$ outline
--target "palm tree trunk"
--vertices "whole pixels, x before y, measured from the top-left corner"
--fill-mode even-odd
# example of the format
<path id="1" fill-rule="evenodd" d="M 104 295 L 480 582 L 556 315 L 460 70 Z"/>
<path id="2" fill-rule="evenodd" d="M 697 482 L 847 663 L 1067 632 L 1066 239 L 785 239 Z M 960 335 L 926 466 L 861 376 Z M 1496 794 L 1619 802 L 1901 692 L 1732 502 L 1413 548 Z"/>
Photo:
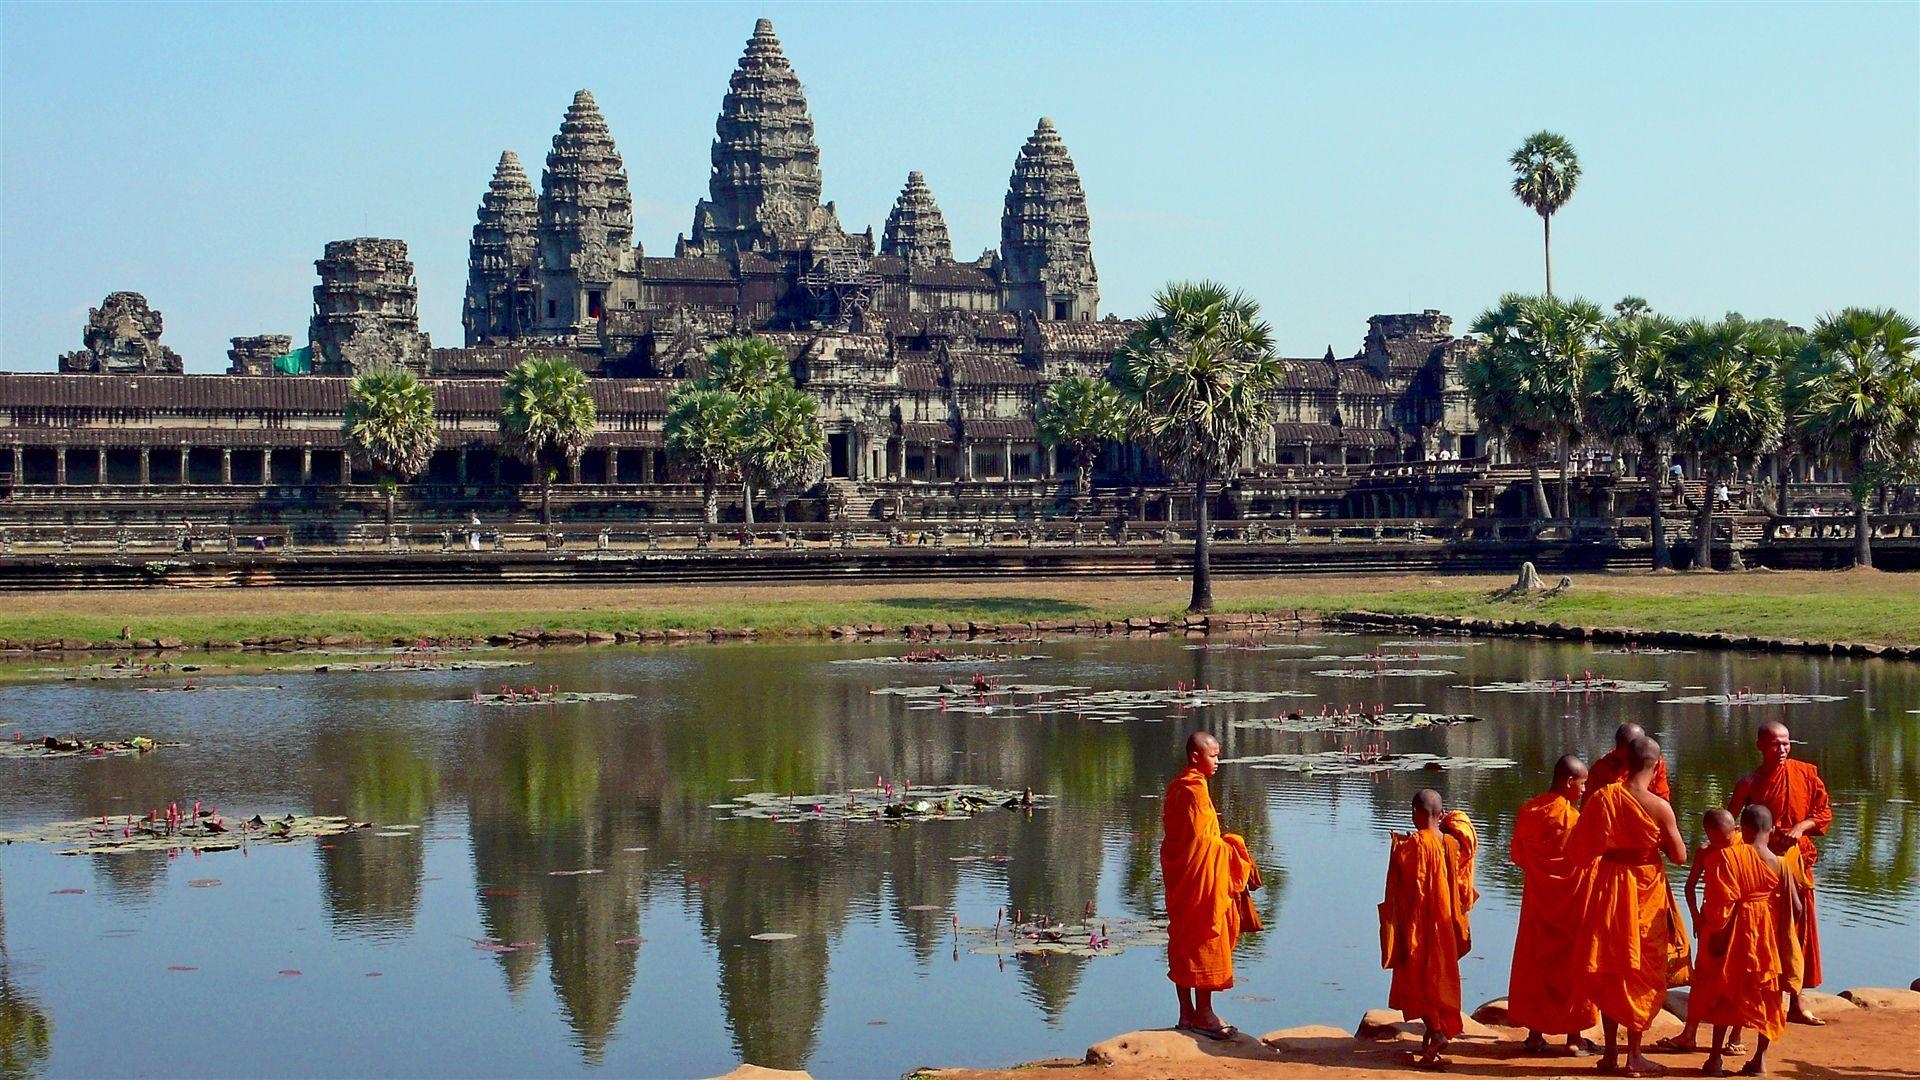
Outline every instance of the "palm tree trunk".
<path id="1" fill-rule="evenodd" d="M 1553 516 L 1539 465 L 1538 455 L 1533 455 L 1529 461 L 1537 520 L 1547 520 Z"/>
<path id="2" fill-rule="evenodd" d="M 394 535 L 394 523 L 395 515 L 394 511 L 396 491 L 390 487 L 385 494 L 385 526 L 388 543 L 392 543 Z"/>
<path id="3" fill-rule="evenodd" d="M 1090 497 L 1091 475 L 1093 463 L 1092 454 L 1085 449 L 1076 450 L 1077 480 L 1076 494 L 1082 498 Z"/>
<path id="4" fill-rule="evenodd" d="M 712 470 L 707 470 L 704 478 L 703 489 L 703 514 L 706 524 L 712 525 L 717 523 L 718 509 L 717 478 Z"/>
<path id="5" fill-rule="evenodd" d="M 1546 295 L 1550 297 L 1553 295 L 1551 268 L 1551 234 L 1550 225 L 1551 215 L 1542 213 L 1543 227 L 1543 245 L 1545 257 L 1545 267 Z"/>
<path id="6" fill-rule="evenodd" d="M 1697 519 L 1697 531 L 1695 542 L 1694 570 L 1712 570 L 1711 560 L 1713 520 L 1713 506 L 1712 489 L 1715 473 L 1711 467 L 1703 471 L 1703 487 Z"/>
<path id="7" fill-rule="evenodd" d="M 1872 568 L 1870 503 L 1875 493 L 1865 482 L 1867 465 L 1864 447 L 1856 446 L 1853 458 L 1855 481 L 1853 485 L 1855 512 L 1855 536 L 1853 562 L 1855 568 Z"/>
<path id="8" fill-rule="evenodd" d="M 1660 466 L 1658 445 L 1651 441 L 1642 441 L 1641 473 L 1646 482 L 1651 501 L 1650 518 L 1650 536 L 1652 547 L 1652 569 L 1657 570 L 1671 569 L 1671 560 L 1667 548 L 1665 532 L 1663 477 Z"/>
<path id="9" fill-rule="evenodd" d="M 746 529 L 750 531 L 754 525 L 753 486 L 749 483 L 742 483 L 742 490 L 743 522 Z"/>
<path id="10" fill-rule="evenodd" d="M 1560 514 L 1563 519 L 1571 520 L 1573 516 L 1570 503 L 1569 459 L 1570 452 L 1569 441 L 1564 433 L 1560 436 L 1558 449 Z"/>
<path id="11" fill-rule="evenodd" d="M 1191 601 L 1188 609 L 1189 613 L 1207 613 L 1212 611 L 1213 601 L 1211 588 L 1208 490 L 1207 475 L 1202 471 L 1195 479 L 1195 528 Z"/>

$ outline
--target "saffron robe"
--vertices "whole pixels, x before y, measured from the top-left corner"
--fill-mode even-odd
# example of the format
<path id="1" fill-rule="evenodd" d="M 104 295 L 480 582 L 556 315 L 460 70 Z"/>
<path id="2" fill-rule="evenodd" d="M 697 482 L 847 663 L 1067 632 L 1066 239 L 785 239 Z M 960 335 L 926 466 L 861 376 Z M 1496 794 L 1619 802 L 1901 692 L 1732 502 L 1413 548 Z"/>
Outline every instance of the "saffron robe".
<path id="1" fill-rule="evenodd" d="M 1695 949 L 1691 967 L 1690 990 L 1687 1000 L 1687 1018 L 1699 1023 L 1711 1023 L 1707 1019 L 1720 992 L 1722 962 L 1721 957 L 1709 951 L 1705 924 L 1705 908 L 1695 922 Z M 1697 855 L 1696 869 L 1703 883 L 1710 881 L 1724 861 L 1725 854 L 1732 846 L 1744 846 L 1744 841 L 1735 833 L 1727 847 L 1708 848 Z"/>
<path id="2" fill-rule="evenodd" d="M 1594 762 L 1589 771 L 1588 783 L 1583 798 L 1583 807 L 1601 787 L 1625 781 L 1632 769 L 1627 749 L 1617 747 Z M 1649 790 L 1664 801 L 1672 803 L 1670 780 L 1664 756 L 1656 765 L 1653 777 L 1649 784 Z"/>
<path id="3" fill-rule="evenodd" d="M 1723 849 L 1707 873 L 1700 922 L 1703 951 L 1713 954 L 1719 972 L 1718 985 L 1703 1012 L 1694 1013 L 1695 1005 L 1689 1002 L 1690 1013 L 1713 1025 L 1750 1027 L 1771 1040 L 1779 1038 L 1785 1027 L 1784 997 L 1788 988 L 1787 967 L 1792 950 L 1782 944 L 1792 939 L 1790 908 L 1782 891 L 1782 869 L 1771 867 L 1752 845 L 1740 844 Z"/>
<path id="4" fill-rule="evenodd" d="M 1449 833 L 1424 830 L 1392 837 L 1384 900 L 1379 906 L 1383 967 L 1393 970 L 1388 1005 L 1409 1018 L 1423 1020 L 1431 1030 L 1452 1038 L 1464 1032 L 1458 959 L 1471 947 L 1468 914 L 1478 895 L 1472 886 L 1472 848 L 1460 839 L 1459 833 L 1474 837 L 1471 826 L 1454 823 Z"/>
<path id="5" fill-rule="evenodd" d="M 1580 994 L 1581 973 L 1575 964 L 1574 937 L 1585 911 L 1593 868 L 1569 861 L 1565 850 L 1580 812 L 1569 799 L 1550 791 L 1525 803 L 1517 814 L 1509 855 L 1523 875 L 1522 902 L 1509 982 L 1508 1023 L 1550 1035 L 1582 1032 L 1598 1022 L 1598 1010 Z"/>
<path id="6" fill-rule="evenodd" d="M 1814 896 L 1816 882 L 1812 868 L 1819 855 L 1811 837 L 1825 835 L 1831 824 L 1833 815 L 1826 786 L 1813 764 L 1788 758 L 1777 770 L 1758 770 L 1736 783 L 1728 808 L 1737 816 L 1746 805 L 1755 803 L 1767 806 L 1774 816 L 1776 826 L 1771 846 L 1777 855 L 1797 847 L 1800 857 L 1790 864 L 1801 892 L 1803 915 L 1795 925 L 1805 962 L 1801 977 L 1804 987 L 1817 987 L 1823 979 Z M 1783 831 L 1808 818 L 1815 824 L 1794 844 Z"/>
<path id="7" fill-rule="evenodd" d="M 1232 950 L 1242 929 L 1237 897 L 1246 892 L 1253 869 L 1252 857 L 1239 835 L 1222 834 L 1204 774 L 1190 766 L 1170 782 L 1163 799 L 1163 838 L 1160 854 L 1168 920 L 1168 978 L 1178 986 L 1211 991 L 1233 988 Z"/>
<path id="8" fill-rule="evenodd" d="M 1646 1031 L 1661 1010 L 1672 972 L 1686 968 L 1690 954 L 1662 863 L 1660 827 L 1623 784 L 1608 784 L 1587 800 L 1568 842 L 1568 859 L 1594 868 L 1589 900 L 1575 939 L 1574 954 L 1581 973 L 1581 992 L 1603 1015 L 1635 1031 Z"/>

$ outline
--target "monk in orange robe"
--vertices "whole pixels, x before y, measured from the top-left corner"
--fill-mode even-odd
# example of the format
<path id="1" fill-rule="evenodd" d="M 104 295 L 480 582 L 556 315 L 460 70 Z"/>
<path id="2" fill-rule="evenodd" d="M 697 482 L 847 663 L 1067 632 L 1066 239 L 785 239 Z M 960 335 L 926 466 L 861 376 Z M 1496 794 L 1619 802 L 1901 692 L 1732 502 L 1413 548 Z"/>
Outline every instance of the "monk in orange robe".
<path id="1" fill-rule="evenodd" d="M 1785 1031 L 1784 999 L 1789 987 L 1794 918 L 1798 911 L 1799 893 L 1781 860 L 1768 846 L 1773 825 L 1772 813 L 1762 804 L 1754 803 L 1742 809 L 1741 827 L 1746 843 L 1726 847 L 1708 875 L 1700 925 L 1704 950 L 1714 956 L 1720 977 L 1705 1018 L 1714 1024 L 1714 1045 L 1702 1071 L 1709 1076 L 1726 1076 L 1723 1060 L 1729 1027 L 1746 1026 L 1756 1029 L 1755 1054 L 1741 1070 L 1743 1075 L 1764 1075 L 1767 1048 Z"/>
<path id="2" fill-rule="evenodd" d="M 1616 728 L 1614 749 L 1594 762 L 1591 768 L 1583 799 L 1588 798 L 1602 786 L 1624 781 L 1630 770 L 1630 757 L 1628 749 L 1633 740 L 1647 736 L 1640 724 L 1626 723 Z M 1657 765 L 1655 776 L 1649 787 L 1654 794 L 1671 804 L 1672 798 L 1667 766 L 1663 758 Z"/>
<path id="3" fill-rule="evenodd" d="M 1511 860 L 1523 873 L 1523 892 L 1508 993 L 1508 1023 L 1529 1029 L 1525 1047 L 1532 1054 L 1546 1051 L 1548 1034 L 1565 1034 L 1568 1054 L 1582 1052 L 1581 1033 L 1599 1021 L 1597 1009 L 1581 996 L 1572 945 L 1576 929 L 1584 914 L 1592 868 L 1567 862 L 1566 848 L 1577 819 L 1589 769 L 1576 755 L 1566 755 L 1555 763 L 1551 788 L 1520 807 L 1510 846 Z"/>
<path id="4" fill-rule="evenodd" d="M 1216 1040 L 1232 1039 L 1238 1030 L 1223 1023 L 1212 1008 L 1212 993 L 1234 987 L 1232 951 L 1243 929 L 1241 913 L 1245 895 L 1257 886 L 1258 873 L 1242 837 L 1222 833 L 1206 782 L 1219 768 L 1219 743 L 1210 735 L 1197 731 L 1187 739 L 1187 767 L 1170 782 L 1163 799 L 1163 839 L 1160 854 L 1169 923 L 1169 979 L 1175 984 L 1180 1006 L 1178 1028 Z"/>
<path id="5" fill-rule="evenodd" d="M 1700 938 L 1701 916 L 1700 889 L 1709 873 L 1721 864 L 1723 852 L 1730 846 L 1742 842 L 1735 817 L 1723 808 L 1715 807 L 1705 812 L 1702 819 L 1705 842 L 1695 853 L 1685 887 L 1686 898 L 1696 935 L 1685 1024 L 1680 1034 L 1656 1042 L 1652 1047 L 1656 1052 L 1691 1053 L 1698 1051 L 1697 1034 L 1718 991 L 1720 975 L 1718 959 L 1704 948 L 1705 942 Z M 1737 1045 L 1742 1029 L 1735 1027 L 1726 1051 L 1743 1054 L 1745 1050 Z"/>
<path id="6" fill-rule="evenodd" d="M 1472 884 L 1478 835 L 1463 813 L 1446 814 L 1439 793 L 1427 788 L 1415 794 L 1411 805 L 1414 833 L 1392 837 L 1384 900 L 1380 905 L 1382 966 L 1393 971 L 1388 1004 L 1408 1018 L 1422 1020 L 1425 1030 L 1415 1066 L 1442 1070 L 1450 1063 L 1440 1055 L 1449 1041 L 1463 1031 L 1459 959 L 1471 946 L 1468 913 L 1479 897 Z"/>
<path id="7" fill-rule="evenodd" d="M 1665 1069 L 1642 1056 L 1641 1039 L 1664 1005 L 1671 959 L 1688 952 L 1662 865 L 1662 856 L 1683 865 L 1689 857 L 1671 806 L 1649 790 L 1662 751 L 1655 741 L 1641 736 L 1629 745 L 1631 771 L 1625 783 L 1610 784 L 1590 793 L 1568 843 L 1568 860 L 1594 866 L 1589 900 L 1574 943 L 1575 955 L 1582 971 L 1582 994 L 1598 1006 L 1605 1036 L 1605 1052 L 1598 1071 L 1633 1076 L 1663 1076 Z M 1624 1073 L 1617 1054 L 1620 1028 L 1627 1031 Z"/>
<path id="8" fill-rule="evenodd" d="M 1823 977 L 1818 937 L 1813 866 L 1819 856 L 1813 837 L 1826 835 L 1833 817 L 1827 789 L 1814 764 L 1791 759 L 1791 735 L 1784 723 L 1768 722 L 1760 726 L 1756 741 L 1762 760 L 1760 767 L 1736 783 L 1728 804 L 1736 814 L 1752 803 L 1767 806 L 1778 826 L 1771 834 L 1772 851 L 1779 856 L 1797 848 L 1800 856 L 1786 862 L 1797 883 L 1804 916 L 1795 922 L 1804 963 L 1799 985 L 1792 989 L 1788 1018 L 1793 1022 L 1816 1025 L 1824 1023 L 1804 1008 L 1800 990 L 1819 986 Z"/>

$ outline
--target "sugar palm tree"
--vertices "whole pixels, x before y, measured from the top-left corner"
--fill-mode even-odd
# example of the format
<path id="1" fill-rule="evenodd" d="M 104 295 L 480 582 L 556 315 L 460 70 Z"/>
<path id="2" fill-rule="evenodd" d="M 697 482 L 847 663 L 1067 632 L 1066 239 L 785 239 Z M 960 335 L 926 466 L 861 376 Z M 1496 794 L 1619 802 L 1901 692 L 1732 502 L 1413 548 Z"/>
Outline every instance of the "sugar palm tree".
<path id="1" fill-rule="evenodd" d="M 380 477 L 385 500 L 385 523 L 389 542 L 393 534 L 395 497 L 398 485 L 409 481 L 423 471 L 440 443 L 431 389 L 410 371 L 396 367 L 382 367 L 358 374 L 349 384 L 342 431 L 348 453 Z"/>
<path id="2" fill-rule="evenodd" d="M 1599 435 L 1622 442 L 1633 441 L 1639 448 L 1640 471 L 1650 494 L 1652 558 L 1654 570 L 1671 568 L 1666 542 L 1662 483 L 1664 479 L 1667 440 L 1676 426 L 1674 373 L 1672 359 L 1676 330 L 1672 321 L 1648 314 L 1610 319 L 1600 329 L 1596 348 L 1587 365 L 1585 387 L 1590 424 Z"/>
<path id="3" fill-rule="evenodd" d="M 1892 309 L 1849 308 L 1820 318 L 1811 335 L 1817 351 L 1796 380 L 1795 419 L 1815 445 L 1838 460 L 1851 473 L 1855 515 L 1855 567 L 1872 567 L 1870 497 L 1893 464 L 1911 456 L 1915 428 L 1920 422 L 1920 325 Z"/>
<path id="4" fill-rule="evenodd" d="M 698 471 L 702 477 L 704 519 L 710 525 L 718 522 L 718 485 L 723 475 L 739 467 L 743 445 L 742 413 L 743 403 L 739 395 L 725 390 L 703 388 L 696 384 L 682 387 L 670 396 L 665 424 L 665 442 L 669 456 Z"/>
<path id="5" fill-rule="evenodd" d="M 816 484 L 824 474 L 827 461 L 825 432 L 819 419 L 819 404 L 812 395 L 788 385 L 775 385 L 746 400 L 742 416 L 741 472 L 747 483 L 746 524 L 752 525 L 752 491 L 756 485 L 772 493 L 780 520 L 784 521 L 784 492 Z"/>
<path id="6" fill-rule="evenodd" d="M 707 370 L 700 382 L 704 388 L 731 391 L 743 397 L 772 386 L 792 386 L 794 382 L 786 351 L 770 340 L 756 336 L 727 337 L 715 344 L 707 358 Z"/>
<path id="7" fill-rule="evenodd" d="M 1169 468 L 1194 484 L 1195 531 L 1190 612 L 1206 612 L 1212 609 L 1210 562 L 1209 485 L 1232 478 L 1251 439 L 1269 419 L 1271 393 L 1279 384 L 1280 368 L 1273 352 L 1273 334 L 1253 299 L 1213 282 L 1178 282 L 1164 287 L 1155 298 L 1155 309 L 1121 347 L 1112 363 L 1111 378 L 1131 411 L 1133 434 L 1149 444 Z"/>
<path id="8" fill-rule="evenodd" d="M 1602 318 L 1598 307 L 1584 300 L 1510 294 L 1476 320 L 1472 329 L 1485 343 L 1463 370 L 1463 380 L 1482 422 L 1524 456 L 1529 466 L 1538 517 L 1553 518 L 1540 472 L 1540 461 L 1556 450 L 1560 463 L 1560 515 L 1571 517 L 1567 456 L 1571 445 L 1580 438 L 1583 417 L 1582 394 L 1587 364 L 1594 352 Z"/>
<path id="9" fill-rule="evenodd" d="M 1091 471 L 1102 445 L 1124 438 L 1127 418 L 1123 401 L 1113 385 L 1105 380 L 1086 376 L 1069 376 L 1051 386 L 1035 412 L 1041 441 L 1050 448 L 1064 446 L 1073 450 L 1076 469 L 1076 493 L 1083 498 L 1091 494 Z"/>
<path id="10" fill-rule="evenodd" d="M 1513 194 L 1526 206 L 1536 212 L 1542 219 L 1546 274 L 1546 294 L 1552 296 L 1551 259 L 1551 218 L 1571 199 L 1581 175 L 1580 164 L 1571 143 L 1561 135 L 1548 131 L 1540 131 L 1528 137 L 1510 157 L 1509 162 L 1515 172 L 1512 187 Z"/>
<path id="11" fill-rule="evenodd" d="M 563 358 L 527 357 L 507 373 L 503 382 L 500 427 L 506 445 L 538 473 L 541 484 L 541 524 L 550 525 L 550 488 L 557 468 L 575 466 L 597 427 L 597 411 L 584 371 Z"/>
<path id="12" fill-rule="evenodd" d="M 1782 434 L 1784 418 L 1782 384 L 1783 360 L 1795 347 L 1787 335 L 1759 323 L 1731 318 L 1717 323 L 1689 322 L 1678 331 L 1673 357 L 1676 440 L 1680 447 L 1697 455 L 1702 463 L 1701 477 L 1707 483 L 1697 512 L 1694 569 L 1710 569 L 1713 516 L 1712 484 L 1728 475 L 1739 460 L 1752 458 L 1774 447 Z"/>

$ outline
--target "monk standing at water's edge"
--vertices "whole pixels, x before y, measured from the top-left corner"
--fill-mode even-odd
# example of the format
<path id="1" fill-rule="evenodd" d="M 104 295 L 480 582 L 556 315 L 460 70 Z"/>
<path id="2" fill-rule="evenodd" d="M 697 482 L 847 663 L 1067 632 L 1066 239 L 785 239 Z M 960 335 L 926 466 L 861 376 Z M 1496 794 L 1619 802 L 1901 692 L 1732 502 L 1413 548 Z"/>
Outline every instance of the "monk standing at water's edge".
<path id="1" fill-rule="evenodd" d="M 1517 815 L 1510 847 L 1511 860 L 1523 872 L 1523 894 L 1510 975 L 1508 1023 L 1528 1029 L 1526 1048 L 1531 1053 L 1546 1052 L 1548 1035 L 1565 1035 L 1568 1054 L 1582 1052 L 1581 1033 L 1598 1021 L 1597 1009 L 1580 992 L 1581 975 L 1573 950 L 1574 934 L 1585 912 L 1592 873 L 1591 865 L 1569 862 L 1566 854 L 1588 778 L 1588 767 L 1575 755 L 1565 755 L 1555 763 L 1551 789 L 1523 805 Z"/>
<path id="2" fill-rule="evenodd" d="M 1812 837 L 1825 835 L 1834 820 L 1827 789 L 1814 764 L 1791 759 L 1791 735 L 1786 725 L 1770 720 L 1759 727 L 1756 743 L 1762 759 L 1760 767 L 1736 783 L 1728 805 L 1736 815 L 1752 804 L 1767 806 L 1776 826 L 1770 834 L 1771 851 L 1786 858 L 1787 871 L 1797 884 L 1803 913 L 1795 923 L 1804 965 L 1800 980 L 1791 989 L 1788 1020 L 1816 1026 L 1825 1022 L 1805 1009 L 1800 991 L 1820 985 L 1822 977 L 1812 866 L 1819 854 Z"/>
<path id="3" fill-rule="evenodd" d="M 1575 942 L 1575 956 L 1583 971 L 1582 992 L 1601 1012 L 1606 1047 L 1598 1068 L 1601 1073 L 1621 1073 L 1617 1042 L 1621 1026 L 1627 1029 L 1625 1076 L 1660 1076 L 1666 1070 L 1642 1056 L 1641 1039 L 1664 1005 L 1671 959 L 1688 953 L 1685 935 L 1678 923 L 1661 857 L 1685 865 L 1688 854 L 1671 806 L 1648 789 L 1662 754 L 1657 742 L 1641 737 L 1629 744 L 1631 770 L 1625 783 L 1608 784 L 1590 793 L 1568 844 L 1568 860 L 1595 866 L 1590 896 Z"/>
<path id="4" fill-rule="evenodd" d="M 1639 725 L 1630 722 L 1622 724 L 1616 729 L 1614 749 L 1595 761 L 1591 768 L 1582 803 L 1602 787 L 1624 781 L 1631 770 L 1631 758 L 1629 747 L 1634 740 L 1647 737 L 1645 730 Z M 1654 775 L 1648 786 L 1652 793 L 1671 805 L 1672 798 L 1669 774 L 1664 757 L 1656 765 Z"/>
<path id="5" fill-rule="evenodd" d="M 1231 1039 L 1238 1031 L 1222 1021 L 1212 1009 L 1213 992 L 1233 988 L 1232 950 L 1243 928 L 1242 908 L 1246 894 L 1259 886 L 1258 872 L 1241 836 L 1222 833 L 1206 782 L 1218 769 L 1220 747 L 1214 736 L 1195 731 L 1186 742 L 1186 766 L 1167 787 L 1163 802 L 1163 838 L 1160 854 L 1169 923 L 1169 975 L 1179 996 L 1179 1028 L 1216 1040 Z M 1257 921 L 1245 929 L 1260 929 Z"/>

